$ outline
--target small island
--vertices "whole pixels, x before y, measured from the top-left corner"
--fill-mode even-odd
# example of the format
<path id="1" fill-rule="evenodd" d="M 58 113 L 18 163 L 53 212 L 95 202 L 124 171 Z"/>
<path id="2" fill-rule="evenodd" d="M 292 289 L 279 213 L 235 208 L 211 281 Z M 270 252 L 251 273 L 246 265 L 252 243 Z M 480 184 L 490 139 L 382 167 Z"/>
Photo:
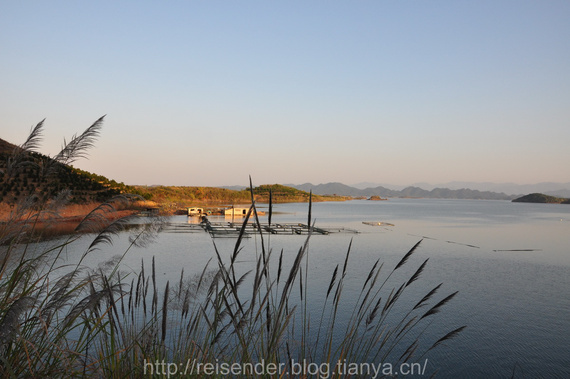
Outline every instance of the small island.
<path id="1" fill-rule="evenodd" d="M 559 204 L 570 204 L 570 199 L 551 196 L 540 193 L 532 193 L 512 200 L 512 202 L 540 203 Z"/>

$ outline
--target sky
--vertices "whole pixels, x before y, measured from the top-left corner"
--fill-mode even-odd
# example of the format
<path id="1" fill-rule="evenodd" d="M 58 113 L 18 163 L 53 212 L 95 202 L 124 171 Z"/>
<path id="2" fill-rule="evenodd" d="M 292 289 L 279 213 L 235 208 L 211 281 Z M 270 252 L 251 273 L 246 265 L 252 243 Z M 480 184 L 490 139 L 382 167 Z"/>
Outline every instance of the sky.
<path id="1" fill-rule="evenodd" d="M 566 1 L 194 1 L 0 1 L 0 137 L 17 145 L 24 142 L 32 126 L 45 118 L 44 142 L 40 152 L 55 156 L 65 140 L 85 129 L 101 116 L 106 115 L 103 130 L 88 159 L 75 161 L 74 166 L 129 184 L 209 186 L 246 185 L 251 175 L 254 184 L 287 183 L 368 182 L 404 185 L 418 182 L 437 183 L 461 181 L 529 183 L 570 181 L 570 2 Z"/>

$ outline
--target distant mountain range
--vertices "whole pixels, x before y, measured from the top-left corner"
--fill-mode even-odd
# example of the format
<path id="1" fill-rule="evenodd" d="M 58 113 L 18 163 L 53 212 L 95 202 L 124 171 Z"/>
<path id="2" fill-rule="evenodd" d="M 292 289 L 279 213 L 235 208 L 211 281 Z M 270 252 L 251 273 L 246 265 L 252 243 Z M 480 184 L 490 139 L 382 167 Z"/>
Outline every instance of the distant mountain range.
<path id="1" fill-rule="evenodd" d="M 466 188 L 473 190 L 503 193 L 510 195 L 520 195 L 532 193 L 543 193 L 551 196 L 566 197 L 570 197 L 570 182 L 564 183 L 545 182 L 534 184 L 499 183 L 483 182 L 463 182 L 456 181 L 438 184 L 422 183 L 415 183 L 410 186 L 417 187 L 427 190 L 432 190 L 435 188 L 447 188 L 452 190 L 456 190 Z M 396 190 L 402 190 L 407 186 L 402 186 L 387 184 L 366 182 L 354 184 L 351 186 L 360 189 L 380 187 L 379 186 Z"/>
<path id="2" fill-rule="evenodd" d="M 355 184 L 351 186 L 337 182 L 316 185 L 311 183 L 297 184 L 284 184 L 287 186 L 319 195 L 331 195 L 335 194 L 341 196 L 364 197 L 376 196 L 385 197 L 411 197 L 434 198 L 469 199 L 510 200 L 531 193 L 541 193 L 552 196 L 570 198 L 570 183 L 543 183 L 523 185 L 510 183 L 451 182 L 435 186 L 427 183 L 418 183 L 408 187 L 388 184 L 380 184 L 368 182 Z M 225 188 L 239 190 L 247 188 L 243 186 L 226 186 Z"/>
<path id="3" fill-rule="evenodd" d="M 406 197 L 429 198 L 469 199 L 511 200 L 515 198 L 515 195 L 510 195 L 488 191 L 482 191 L 463 188 L 462 189 L 434 188 L 430 190 L 426 190 L 415 186 L 410 186 L 399 190 L 395 190 L 380 186 L 361 189 L 340 183 L 329 183 L 316 185 L 309 183 L 299 185 L 289 184 L 286 185 L 304 191 L 311 191 L 315 194 L 322 195 L 327 194 L 331 195 L 334 194 L 343 196 L 362 197 L 378 196 L 383 197 Z"/>

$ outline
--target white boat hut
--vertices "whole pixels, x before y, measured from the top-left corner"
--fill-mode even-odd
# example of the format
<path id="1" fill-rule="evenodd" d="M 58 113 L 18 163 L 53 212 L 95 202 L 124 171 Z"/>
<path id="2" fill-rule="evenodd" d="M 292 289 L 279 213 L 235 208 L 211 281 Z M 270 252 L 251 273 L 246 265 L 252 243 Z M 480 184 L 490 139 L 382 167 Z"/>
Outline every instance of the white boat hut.
<path id="1" fill-rule="evenodd" d="M 242 208 L 232 207 L 224 210 L 224 215 L 226 216 L 233 217 L 240 216 L 245 217 L 247 214 L 249 210 L 249 208 Z"/>

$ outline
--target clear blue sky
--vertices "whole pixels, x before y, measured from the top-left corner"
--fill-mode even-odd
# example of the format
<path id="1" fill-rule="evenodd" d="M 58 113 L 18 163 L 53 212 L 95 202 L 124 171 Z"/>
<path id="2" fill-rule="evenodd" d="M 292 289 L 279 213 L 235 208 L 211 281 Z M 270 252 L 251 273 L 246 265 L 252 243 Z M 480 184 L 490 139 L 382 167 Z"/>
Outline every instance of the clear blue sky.
<path id="1" fill-rule="evenodd" d="M 20 145 L 33 125 L 46 117 L 45 154 L 56 154 L 63 140 L 84 129 L 102 115 L 107 114 L 104 130 L 89 159 L 76 162 L 76 166 L 130 184 L 213 185 L 246 184 L 250 174 L 255 184 L 278 183 L 372 182 L 402 184 L 421 182 L 439 183 L 453 180 L 528 183 L 570 180 L 570 1 L 246 1 L 1 1 L 0 6 L 0 137 Z"/>

